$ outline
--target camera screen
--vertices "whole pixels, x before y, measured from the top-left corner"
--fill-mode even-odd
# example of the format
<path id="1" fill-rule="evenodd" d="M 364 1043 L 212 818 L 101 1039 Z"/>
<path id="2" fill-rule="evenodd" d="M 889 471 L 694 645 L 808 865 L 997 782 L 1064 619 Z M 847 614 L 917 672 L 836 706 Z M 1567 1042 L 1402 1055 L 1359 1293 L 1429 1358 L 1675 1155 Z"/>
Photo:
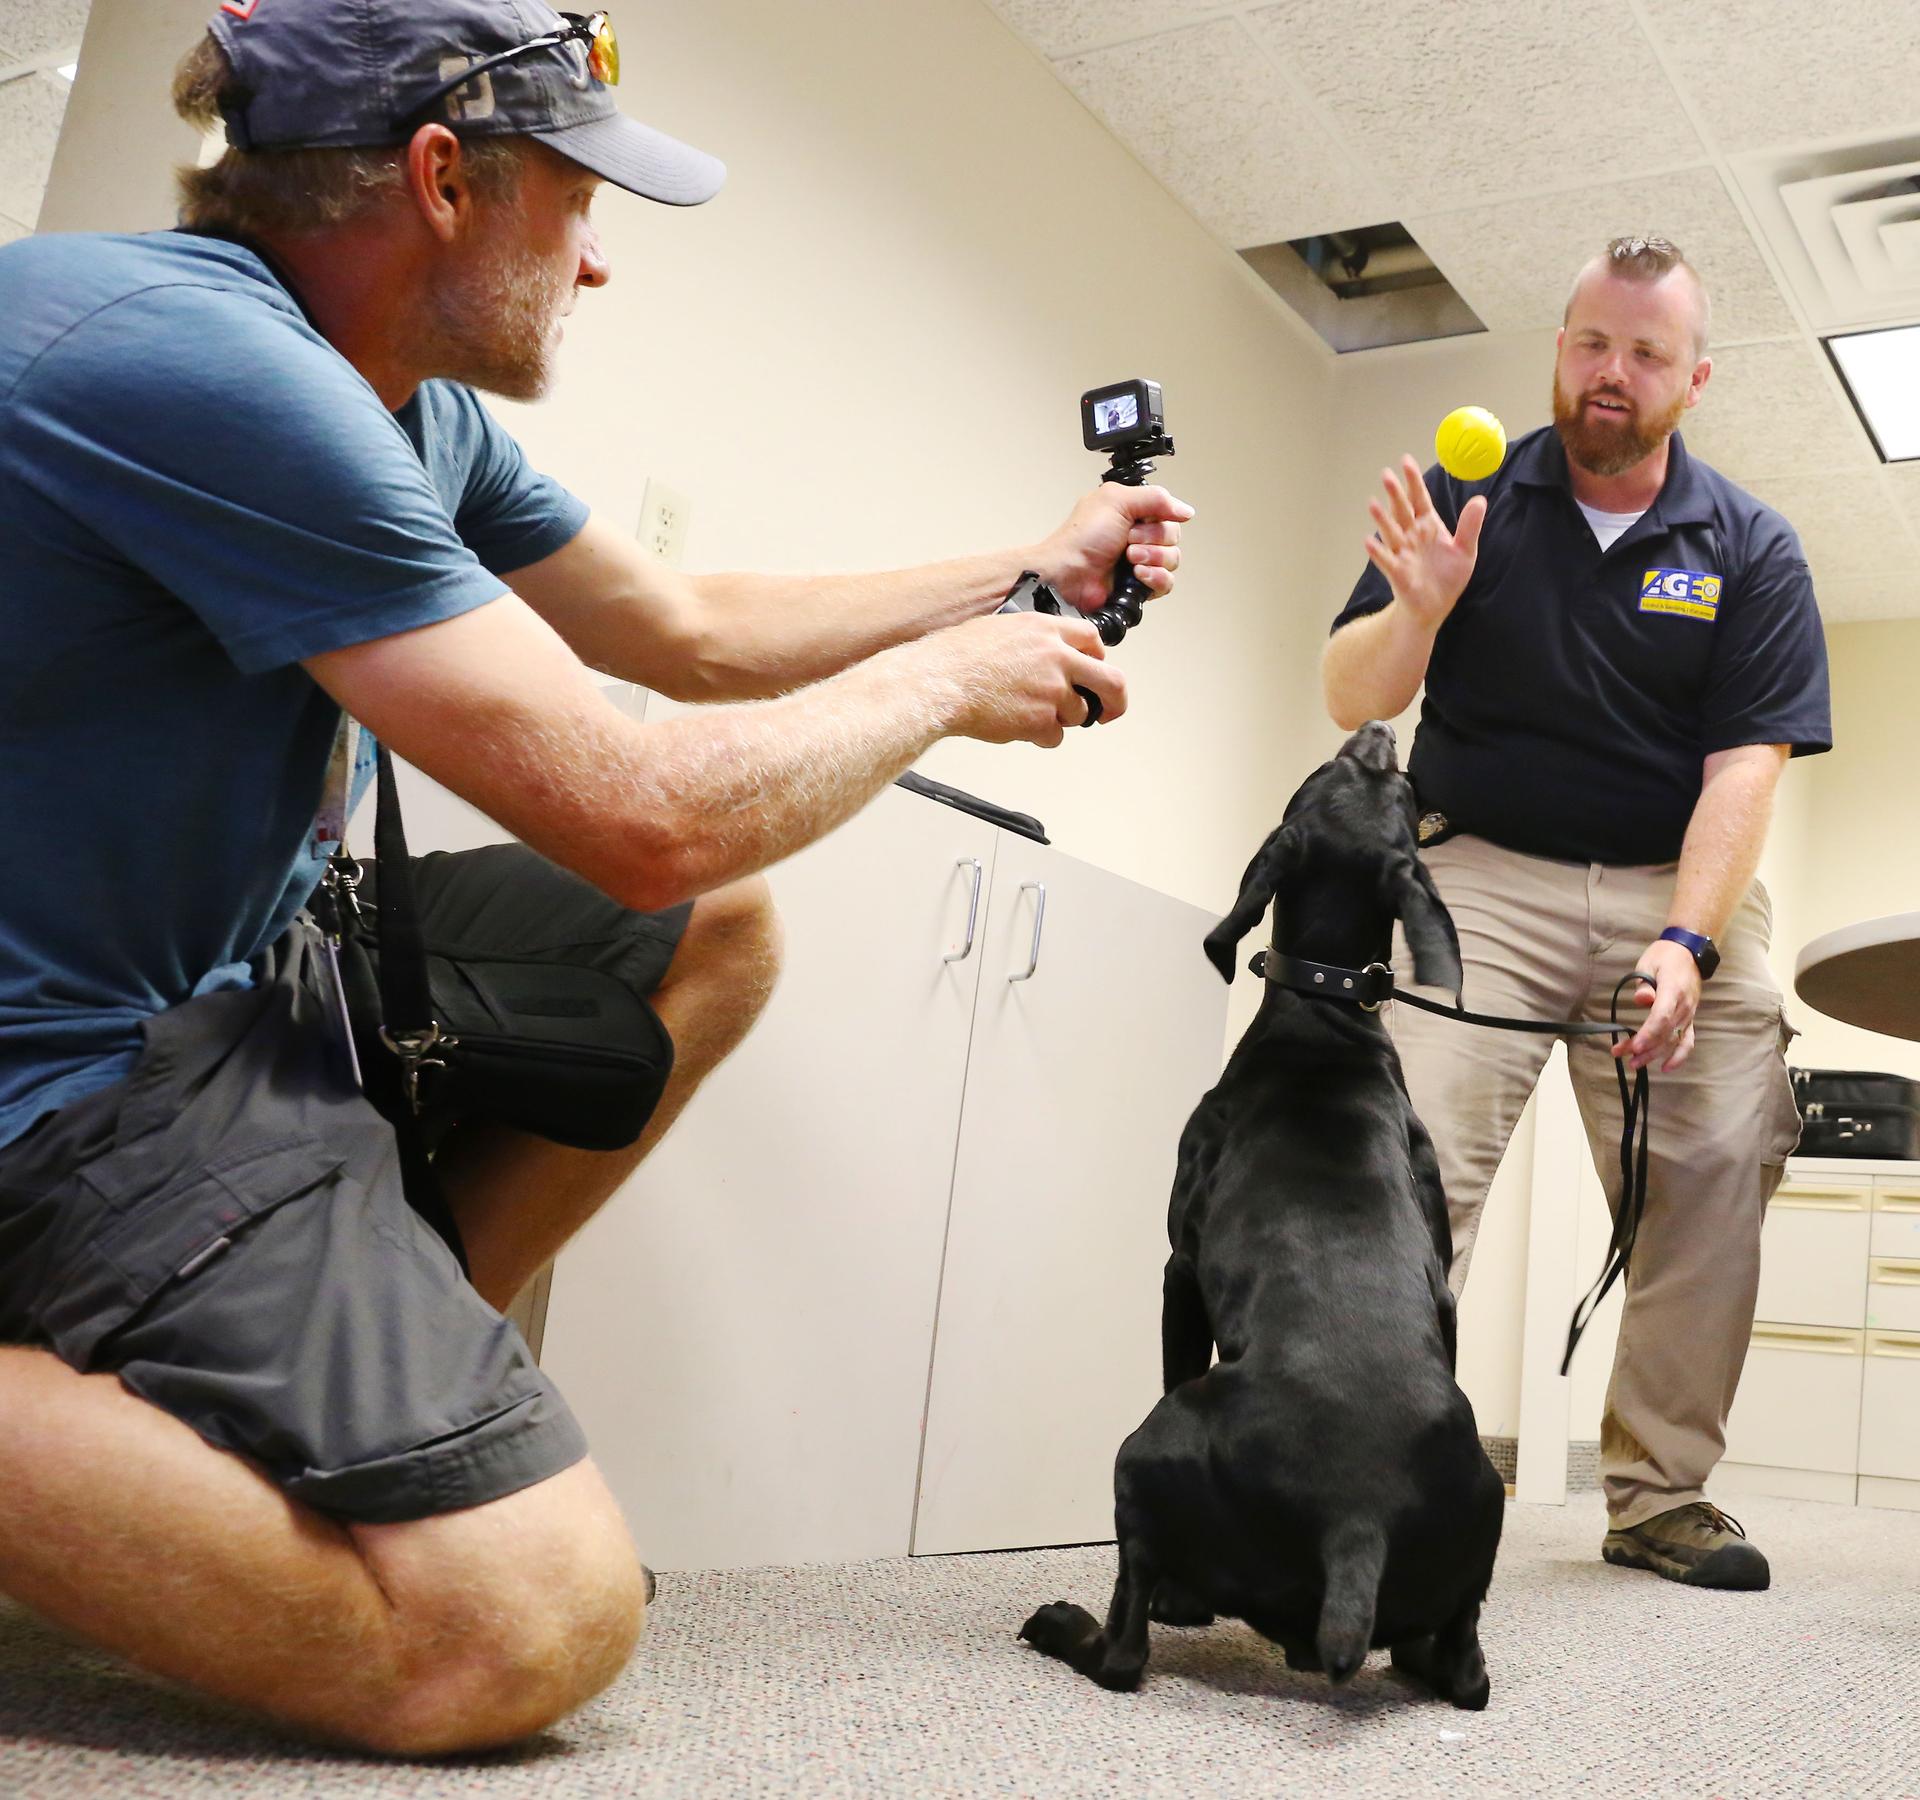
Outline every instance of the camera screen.
<path id="1" fill-rule="evenodd" d="M 1137 394 L 1130 393 L 1095 402 L 1093 408 L 1096 431 L 1102 435 L 1113 431 L 1132 428 L 1139 423 L 1139 402 Z"/>

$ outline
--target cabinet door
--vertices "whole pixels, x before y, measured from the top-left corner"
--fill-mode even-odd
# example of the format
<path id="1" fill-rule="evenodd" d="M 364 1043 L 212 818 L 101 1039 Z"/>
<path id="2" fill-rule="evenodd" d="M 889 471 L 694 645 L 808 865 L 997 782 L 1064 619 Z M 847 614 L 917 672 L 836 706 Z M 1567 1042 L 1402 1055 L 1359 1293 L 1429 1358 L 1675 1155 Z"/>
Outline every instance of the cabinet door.
<path id="1" fill-rule="evenodd" d="M 1863 1371 L 1863 1332 L 1767 1324 L 1753 1327 L 1748 1358 L 1726 1431 L 1726 1457 L 1736 1463 L 1851 1474 L 1856 1470 Z"/>
<path id="2" fill-rule="evenodd" d="M 1770 1201 L 1763 1229 L 1762 1263 L 1755 1317 L 1760 1321 L 1857 1328 L 1865 1322 L 1866 1274 L 1870 1228 L 1871 1184 L 1828 1183 L 1794 1178 L 1782 1184 Z"/>
<path id="3" fill-rule="evenodd" d="M 1859 1468 L 1864 1475 L 1920 1481 L 1920 1333 L 1878 1331 L 1867 1334 L 1864 1386 L 1859 1439 Z"/>
<path id="4" fill-rule="evenodd" d="M 933 1321 L 970 1022 L 984 945 L 960 961 L 974 870 L 990 880 L 995 829 L 954 809 L 891 788 L 848 826 L 771 872 L 787 932 L 786 970 L 765 1015 L 635 1177 L 556 1260 L 542 1359 L 573 1405 L 647 1560 L 662 1568 L 724 1567 L 902 1555 L 908 1550 Z"/>
<path id="5" fill-rule="evenodd" d="M 1213 915 L 1010 835 L 999 849 L 968 1071 L 929 1399 L 925 1459 L 913 1544 L 917 1554 L 1111 1539 L 1113 1455 L 1159 1396 L 1160 1273 L 1167 1253 L 1166 1210 L 1181 1128 L 1222 1065 L 1227 990 L 1200 949 Z"/>

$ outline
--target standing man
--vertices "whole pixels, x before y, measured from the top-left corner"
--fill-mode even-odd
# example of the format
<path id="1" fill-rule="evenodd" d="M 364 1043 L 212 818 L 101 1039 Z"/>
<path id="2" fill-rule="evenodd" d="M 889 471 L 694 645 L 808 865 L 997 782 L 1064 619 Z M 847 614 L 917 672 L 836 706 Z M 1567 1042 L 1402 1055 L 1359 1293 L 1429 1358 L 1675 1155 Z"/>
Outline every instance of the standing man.
<path id="1" fill-rule="evenodd" d="M 1709 381 L 1708 298 L 1694 268 L 1663 238 L 1621 238 L 1579 271 L 1557 341 L 1552 424 L 1519 440 L 1495 475 L 1470 485 L 1406 459 L 1373 504 L 1368 568 L 1338 619 L 1322 665 L 1327 707 L 1342 728 L 1402 712 L 1426 684 L 1410 772 L 1422 807 L 1422 854 L 1459 928 L 1469 1007 L 1510 1017 L 1606 1019 L 1615 983 L 1639 969 L 1657 984 L 1635 990 L 1647 1017 L 1612 1055 L 1657 1071 L 1649 1180 L 1602 1426 L 1601 1469 L 1610 1520 L 1603 1558 L 1695 1586 L 1765 1588 L 1767 1559 L 1706 1496 L 1751 1333 L 1764 1211 L 1799 1132 L 1783 1051 L 1791 1034 L 1767 962 L 1771 907 L 1756 879 L 1777 781 L 1788 757 L 1831 747 L 1824 641 L 1804 555 L 1787 521 L 1688 454 L 1675 428 Z M 1487 1189 L 1552 1045 L 1544 1035 L 1476 1030 L 1403 1008 L 1393 1027 L 1414 1106 L 1434 1137 L 1453 1218 L 1455 1290 L 1462 1286 Z M 1576 1098 L 1611 1206 L 1620 1206 L 1616 1078 L 1600 1039 L 1568 1042 Z"/>
<path id="2" fill-rule="evenodd" d="M 0 891 L 0 1592 L 147 1668 L 319 1734 L 398 1754 L 481 1748 L 535 1733 L 611 1681 L 637 1641 L 648 1583 L 574 1419 L 498 1310 L 618 1185 L 763 1004 L 779 949 L 761 870 L 836 827 L 941 737 L 1055 745 L 1086 718 L 1085 688 L 1118 720 L 1126 689 L 1085 620 L 987 616 L 1027 566 L 1091 610 L 1123 554 L 1157 595 L 1171 587 L 1186 507 L 1159 488 L 1102 487 L 1041 543 L 911 571 L 846 579 L 678 576 L 528 465 L 471 390 L 537 397 L 577 292 L 610 279 L 589 209 L 602 180 L 673 205 L 711 198 L 721 165 L 622 116 L 610 22 L 525 0 L 226 0 L 175 85 L 184 117 L 225 121 L 230 148 L 213 168 L 183 173 L 183 230 L 140 237 L 39 237 L 0 249 L 0 828 L 14 864 Z M 347 716 L 520 837 L 512 864 L 433 858 L 418 912 L 456 912 L 465 948 L 507 921 L 497 954 L 587 945 L 647 995 L 677 1052 L 651 1125 L 632 1152 L 601 1157 L 461 1119 L 435 1159 L 473 1275 L 406 1204 L 392 1128 L 344 1073 L 319 935 L 302 910 L 355 791 Z M 687 700 L 739 701 L 640 726 L 607 701 L 590 666 Z"/>

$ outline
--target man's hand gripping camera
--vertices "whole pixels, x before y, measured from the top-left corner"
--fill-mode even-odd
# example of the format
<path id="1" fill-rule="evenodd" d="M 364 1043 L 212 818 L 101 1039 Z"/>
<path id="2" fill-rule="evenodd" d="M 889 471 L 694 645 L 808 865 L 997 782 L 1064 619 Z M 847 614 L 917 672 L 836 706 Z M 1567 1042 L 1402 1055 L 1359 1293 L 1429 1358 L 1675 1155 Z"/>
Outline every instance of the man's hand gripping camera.
<path id="1" fill-rule="evenodd" d="M 1156 382 L 1136 378 L 1088 391 L 1080 398 L 1083 440 L 1088 450 L 1110 453 L 1110 465 L 1101 480 L 1141 487 L 1156 467 L 1151 458 L 1175 454 L 1175 444 L 1165 432 L 1161 389 Z M 1124 548 L 1115 567 L 1106 604 L 1085 616 L 1067 602 L 1036 572 L 1024 571 L 999 611 L 1088 617 L 1107 646 L 1117 645 L 1129 629 L 1140 624 L 1150 589 L 1136 576 Z M 1101 701 L 1085 688 L 1075 688 L 1089 707 L 1085 725 L 1096 724 L 1101 714 Z"/>

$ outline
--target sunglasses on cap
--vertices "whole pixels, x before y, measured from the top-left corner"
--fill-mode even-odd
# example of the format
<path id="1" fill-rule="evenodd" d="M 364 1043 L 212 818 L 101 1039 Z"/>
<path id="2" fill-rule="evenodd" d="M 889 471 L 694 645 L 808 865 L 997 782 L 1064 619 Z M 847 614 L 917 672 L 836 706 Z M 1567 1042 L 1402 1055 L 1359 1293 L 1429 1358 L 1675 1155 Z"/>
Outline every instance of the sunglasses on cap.
<path id="1" fill-rule="evenodd" d="M 617 36 L 608 13 L 601 11 L 585 14 L 559 12 L 566 24 L 562 29 L 548 33 L 464 67 L 433 90 L 398 121 L 402 129 L 417 123 L 446 96 L 485 72 L 528 55 L 579 40 L 588 46 L 587 70 L 594 79 L 608 86 L 617 86 L 620 78 L 620 56 Z"/>

